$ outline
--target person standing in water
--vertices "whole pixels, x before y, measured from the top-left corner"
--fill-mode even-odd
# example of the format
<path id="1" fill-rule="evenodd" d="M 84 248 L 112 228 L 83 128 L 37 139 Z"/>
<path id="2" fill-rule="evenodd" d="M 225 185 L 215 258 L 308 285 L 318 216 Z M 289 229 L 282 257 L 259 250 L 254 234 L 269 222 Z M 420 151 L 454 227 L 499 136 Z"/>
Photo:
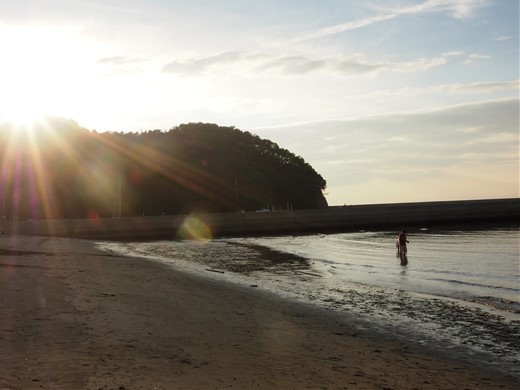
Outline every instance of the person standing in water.
<path id="1" fill-rule="evenodd" d="M 410 243 L 407 239 L 406 232 L 406 230 L 402 230 L 398 237 L 398 250 L 399 256 L 401 260 L 401 265 L 406 265 L 407 263 L 407 243 Z"/>

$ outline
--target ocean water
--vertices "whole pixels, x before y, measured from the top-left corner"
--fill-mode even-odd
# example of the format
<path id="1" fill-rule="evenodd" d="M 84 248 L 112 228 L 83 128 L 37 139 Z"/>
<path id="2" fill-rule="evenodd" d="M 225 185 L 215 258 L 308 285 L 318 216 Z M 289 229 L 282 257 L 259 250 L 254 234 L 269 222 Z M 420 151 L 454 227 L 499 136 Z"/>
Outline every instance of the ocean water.
<path id="1" fill-rule="evenodd" d="M 408 264 L 402 267 L 396 255 L 395 244 L 397 232 L 364 232 L 292 237 L 275 237 L 257 238 L 250 241 L 273 249 L 298 255 L 310 260 L 313 271 L 327 279 L 327 285 L 339 287 L 345 283 L 356 283 L 438 296 L 479 303 L 515 313 L 520 313 L 520 232 L 517 228 L 506 229 L 471 231 L 439 231 L 431 232 L 426 229 L 408 234 Z"/>
<path id="2" fill-rule="evenodd" d="M 176 269 L 247 286 L 267 290 L 279 295 L 326 308 L 355 320 L 358 327 L 388 333 L 446 353 L 460 355 L 479 363 L 484 362 L 520 379 L 520 229 L 517 225 L 471 229 L 466 226 L 462 228 L 425 228 L 408 231 L 408 265 L 402 266 L 396 254 L 397 231 L 362 231 L 346 233 L 244 238 L 222 238 L 203 241 L 105 242 L 99 245 L 105 250 L 122 254 L 142 257 L 168 264 Z"/>

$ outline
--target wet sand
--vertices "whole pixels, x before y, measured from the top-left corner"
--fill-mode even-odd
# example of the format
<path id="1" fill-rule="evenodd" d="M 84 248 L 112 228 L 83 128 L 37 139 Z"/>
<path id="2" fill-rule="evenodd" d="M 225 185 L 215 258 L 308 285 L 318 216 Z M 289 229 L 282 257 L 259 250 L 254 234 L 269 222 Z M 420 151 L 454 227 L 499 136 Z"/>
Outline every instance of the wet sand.
<path id="1" fill-rule="evenodd" d="M 239 286 L 178 272 L 164 265 L 141 259 L 116 256 L 98 251 L 90 241 L 19 236 L 0 238 L 0 389 L 273 389 L 518 389 L 515 379 L 474 364 L 455 360 L 390 337 L 357 327 L 355 323 L 328 311 L 282 299 L 251 286 Z"/>

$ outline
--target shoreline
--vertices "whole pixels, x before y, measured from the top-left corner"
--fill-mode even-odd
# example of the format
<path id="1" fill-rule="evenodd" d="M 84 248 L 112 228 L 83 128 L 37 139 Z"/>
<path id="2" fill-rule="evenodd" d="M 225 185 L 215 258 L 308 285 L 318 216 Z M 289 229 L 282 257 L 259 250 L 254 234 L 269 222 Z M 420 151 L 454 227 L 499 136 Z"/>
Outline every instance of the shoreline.
<path id="1" fill-rule="evenodd" d="M 517 388 L 517 378 L 489 369 L 446 357 L 417 345 L 377 334 L 329 311 L 286 300 L 249 286 L 238 286 L 177 271 L 167 266 L 144 259 L 108 254 L 97 249 L 93 241 L 36 237 L 0 237 L 0 309 L 5 315 L 0 324 L 0 389 L 67 388 L 92 389 L 176 388 L 183 389 L 232 388 L 328 388 L 373 389 Z"/>
<path id="2" fill-rule="evenodd" d="M 498 369 L 505 375 L 512 375 L 520 378 L 520 363 L 517 352 L 520 345 L 520 333 L 516 324 L 520 324 L 520 315 L 516 312 L 509 312 L 459 298 L 346 281 L 332 285 L 313 261 L 288 252 L 282 252 L 257 243 L 237 243 L 224 240 L 210 242 L 184 241 L 173 244 L 168 241 L 145 243 L 104 243 L 99 247 L 110 252 L 140 257 L 167 265 L 181 272 L 186 272 L 223 283 L 238 284 L 246 287 L 251 285 L 297 304 L 307 304 L 337 313 L 338 318 L 345 317 L 348 322 L 357 322 L 361 328 L 369 328 L 375 332 L 417 344 L 448 356 L 456 355 L 477 365 L 483 362 Z"/>

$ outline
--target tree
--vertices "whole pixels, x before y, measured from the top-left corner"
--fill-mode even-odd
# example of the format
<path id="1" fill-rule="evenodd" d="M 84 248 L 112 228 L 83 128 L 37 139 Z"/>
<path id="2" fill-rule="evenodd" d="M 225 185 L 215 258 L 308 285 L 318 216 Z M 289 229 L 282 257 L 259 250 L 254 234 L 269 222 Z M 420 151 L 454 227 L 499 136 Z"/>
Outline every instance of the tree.
<path id="1" fill-rule="evenodd" d="M 138 133 L 90 132 L 71 121 L 51 117 L 46 124 L 29 131 L 14 131 L 4 126 L 0 128 L 1 173 L 0 188 L 6 195 L 6 216 L 22 218 L 64 218 L 109 217 L 115 215 L 120 184 L 122 189 L 122 215 L 152 215 L 200 212 L 226 212 L 237 211 L 237 207 L 250 211 L 269 205 L 277 209 L 286 208 L 289 203 L 294 209 L 322 208 L 327 206 L 323 193 L 327 183 L 304 159 L 270 141 L 232 127 L 222 127 L 215 124 L 193 123 L 183 124 L 167 131 L 153 130 Z"/>

